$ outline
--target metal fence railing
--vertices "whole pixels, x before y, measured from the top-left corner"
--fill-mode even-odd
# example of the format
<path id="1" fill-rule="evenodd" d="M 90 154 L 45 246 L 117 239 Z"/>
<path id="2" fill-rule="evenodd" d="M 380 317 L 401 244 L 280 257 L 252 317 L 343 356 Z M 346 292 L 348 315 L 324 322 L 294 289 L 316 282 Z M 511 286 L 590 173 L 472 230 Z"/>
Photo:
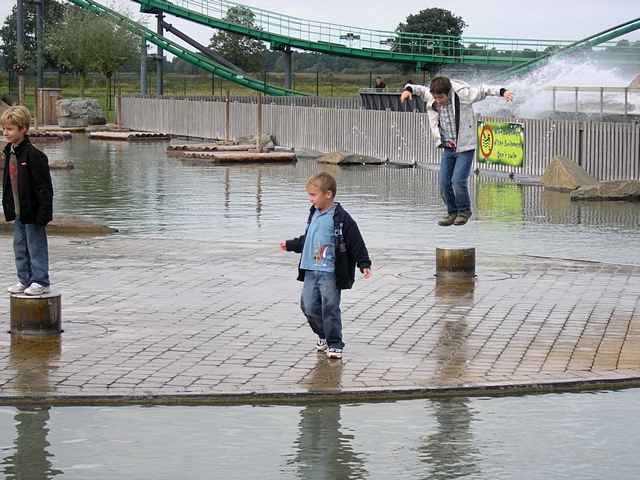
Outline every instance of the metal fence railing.
<path id="1" fill-rule="evenodd" d="M 407 164 L 435 164 L 439 162 L 440 151 L 435 147 L 429 127 L 427 114 L 416 112 L 400 112 L 319 106 L 313 107 L 295 103 L 299 101 L 314 101 L 310 99 L 279 99 L 273 102 L 266 98 L 262 108 L 263 130 L 275 137 L 278 144 L 322 152 L 341 150 Z M 540 177 L 555 155 L 566 155 L 573 159 L 599 180 L 626 179 L 640 179 L 640 124 L 631 122 L 611 122 L 560 120 L 506 119 L 523 123 L 525 128 L 525 162 L 523 167 L 490 166 L 494 170 Z M 225 103 L 219 98 L 199 99 L 135 97 L 123 97 L 122 102 L 121 122 L 125 127 L 150 131 L 160 131 L 174 135 L 204 138 L 223 138 L 228 120 L 229 136 L 234 137 L 256 134 L 257 106 L 248 99 L 230 101 L 229 118 L 225 119 Z M 478 168 L 490 168 L 480 164 Z"/>

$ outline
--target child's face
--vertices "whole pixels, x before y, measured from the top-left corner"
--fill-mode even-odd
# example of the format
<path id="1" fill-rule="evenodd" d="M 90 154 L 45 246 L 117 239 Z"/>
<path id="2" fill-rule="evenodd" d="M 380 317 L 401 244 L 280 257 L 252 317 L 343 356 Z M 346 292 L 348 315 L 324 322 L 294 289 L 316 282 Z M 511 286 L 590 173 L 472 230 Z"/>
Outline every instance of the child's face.
<path id="1" fill-rule="evenodd" d="M 2 127 L 5 140 L 9 143 L 17 144 L 21 142 L 24 138 L 26 134 L 27 130 L 26 128 L 21 128 L 13 124 L 6 122 Z"/>
<path id="2" fill-rule="evenodd" d="M 436 102 L 439 106 L 445 106 L 448 102 L 449 98 L 447 94 L 434 94 L 433 97 Z"/>
<path id="3" fill-rule="evenodd" d="M 307 187 L 308 198 L 310 202 L 316 209 L 323 210 L 329 207 L 333 202 L 334 198 L 332 192 L 325 192 L 316 186 L 310 183 Z"/>

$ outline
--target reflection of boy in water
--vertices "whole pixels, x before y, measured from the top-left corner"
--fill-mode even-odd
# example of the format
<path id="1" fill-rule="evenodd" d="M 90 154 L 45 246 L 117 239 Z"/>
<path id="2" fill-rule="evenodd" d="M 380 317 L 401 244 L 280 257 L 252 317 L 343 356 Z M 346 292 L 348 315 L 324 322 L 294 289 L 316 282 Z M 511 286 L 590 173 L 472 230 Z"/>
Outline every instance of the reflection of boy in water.
<path id="1" fill-rule="evenodd" d="M 298 279 L 304 283 L 301 299 L 301 307 L 312 329 L 318 336 L 316 349 L 325 352 L 329 358 L 341 358 L 343 346 L 340 306 L 341 290 L 351 288 L 355 279 L 355 266 L 359 267 L 365 278 L 371 278 L 371 264 L 366 247 L 356 223 L 340 204 L 335 201 L 337 187 L 335 179 L 325 172 L 312 176 L 308 181 L 306 187 L 311 205 L 305 233 L 300 237 L 280 242 L 280 248 L 284 251 L 292 251 L 301 254 Z"/>

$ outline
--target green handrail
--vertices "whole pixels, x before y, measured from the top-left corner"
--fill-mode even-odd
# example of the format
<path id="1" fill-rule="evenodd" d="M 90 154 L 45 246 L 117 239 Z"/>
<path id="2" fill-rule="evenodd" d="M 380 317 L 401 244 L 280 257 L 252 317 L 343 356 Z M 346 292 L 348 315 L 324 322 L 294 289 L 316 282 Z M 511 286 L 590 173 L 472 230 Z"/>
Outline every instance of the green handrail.
<path id="1" fill-rule="evenodd" d="M 193 52 L 162 36 L 123 15 L 108 8 L 92 0 L 67 0 L 75 5 L 98 15 L 106 17 L 125 27 L 131 32 L 144 38 L 149 42 L 154 44 L 187 62 L 241 86 L 269 95 L 276 96 L 305 95 L 303 93 L 271 85 L 259 80 L 239 74 L 198 53 Z"/>
<path id="2" fill-rule="evenodd" d="M 384 31 L 303 19 L 249 6 L 228 0 L 131 0 L 141 5 L 141 11 L 148 13 L 163 12 L 211 27 L 271 43 L 272 48 L 291 47 L 335 55 L 382 61 L 413 63 L 419 65 L 427 63 L 442 63 L 489 64 L 511 66 L 527 63 L 533 59 L 546 56 L 546 49 L 569 46 L 571 41 L 555 40 L 463 37 Z M 251 24 L 232 23 L 226 18 L 231 9 L 251 14 Z"/>

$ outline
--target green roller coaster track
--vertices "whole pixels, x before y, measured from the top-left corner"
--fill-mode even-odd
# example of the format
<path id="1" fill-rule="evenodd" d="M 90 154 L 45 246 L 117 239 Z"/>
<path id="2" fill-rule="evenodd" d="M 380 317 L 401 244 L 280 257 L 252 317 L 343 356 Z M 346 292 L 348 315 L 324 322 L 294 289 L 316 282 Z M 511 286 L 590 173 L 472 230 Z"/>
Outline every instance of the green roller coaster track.
<path id="1" fill-rule="evenodd" d="M 191 51 L 170 40 L 158 35 L 153 31 L 126 17 L 92 0 L 67 0 L 75 5 L 98 15 L 108 18 L 125 27 L 133 33 L 142 37 L 166 51 L 204 70 L 230 81 L 253 90 L 262 92 L 268 95 L 277 96 L 302 95 L 302 93 L 271 85 L 266 83 L 237 73 L 199 54 Z"/>
<path id="2" fill-rule="evenodd" d="M 640 29 L 640 18 L 636 18 L 621 24 L 610 28 L 548 53 L 543 56 L 513 67 L 503 71 L 494 76 L 495 79 L 501 79 L 510 77 L 516 74 L 522 74 L 542 66 L 548 62 L 551 57 L 567 55 L 596 46 L 604 44 L 615 38 Z M 640 51 L 635 51 L 636 60 L 640 61 Z"/>
<path id="3" fill-rule="evenodd" d="M 289 16 L 225 0 L 132 0 L 140 5 L 141 11 L 147 13 L 165 13 L 217 29 L 239 34 L 270 43 L 273 49 L 294 48 L 341 56 L 382 61 L 413 63 L 419 67 L 427 63 L 449 64 L 454 63 L 495 65 L 516 67 L 547 56 L 549 51 L 575 46 L 570 41 L 497 38 L 461 37 L 382 31 L 309 20 Z M 228 17 L 230 11 L 248 16 L 251 21 L 243 24 L 229 22 Z M 637 62 L 638 48 L 632 48 L 633 59 Z M 629 31 L 640 28 L 640 24 L 636 24 Z"/>

